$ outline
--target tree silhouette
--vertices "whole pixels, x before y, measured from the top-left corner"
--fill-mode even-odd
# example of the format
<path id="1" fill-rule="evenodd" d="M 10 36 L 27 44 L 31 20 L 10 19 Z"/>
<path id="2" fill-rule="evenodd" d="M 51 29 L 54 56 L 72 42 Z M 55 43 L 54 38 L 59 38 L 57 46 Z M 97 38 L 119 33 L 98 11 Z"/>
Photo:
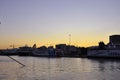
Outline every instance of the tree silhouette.
<path id="1" fill-rule="evenodd" d="M 102 40 L 100 43 L 99 41 L 99 48 L 101 49 L 105 49 L 105 44 Z"/>

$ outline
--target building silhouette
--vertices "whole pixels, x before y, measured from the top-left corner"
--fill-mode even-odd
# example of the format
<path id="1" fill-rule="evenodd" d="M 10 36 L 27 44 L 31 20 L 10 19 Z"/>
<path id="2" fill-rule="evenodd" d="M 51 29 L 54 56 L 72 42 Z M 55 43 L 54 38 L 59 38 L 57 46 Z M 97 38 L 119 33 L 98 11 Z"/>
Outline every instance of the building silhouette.
<path id="1" fill-rule="evenodd" d="M 109 35 L 109 40 L 111 41 L 108 41 L 112 44 L 120 44 L 120 35 L 111 35 L 110 37 Z"/>

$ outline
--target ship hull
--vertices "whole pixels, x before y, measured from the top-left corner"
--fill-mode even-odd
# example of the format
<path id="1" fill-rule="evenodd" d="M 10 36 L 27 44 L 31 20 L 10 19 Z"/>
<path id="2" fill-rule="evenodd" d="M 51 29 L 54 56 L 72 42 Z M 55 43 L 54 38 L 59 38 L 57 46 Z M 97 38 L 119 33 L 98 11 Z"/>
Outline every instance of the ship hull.
<path id="1" fill-rule="evenodd" d="M 99 57 L 102 58 L 100 57 L 105 58 L 120 58 L 120 50 L 89 50 L 87 54 L 87 57 L 92 57 L 96 58 L 94 57 L 99 58 Z"/>

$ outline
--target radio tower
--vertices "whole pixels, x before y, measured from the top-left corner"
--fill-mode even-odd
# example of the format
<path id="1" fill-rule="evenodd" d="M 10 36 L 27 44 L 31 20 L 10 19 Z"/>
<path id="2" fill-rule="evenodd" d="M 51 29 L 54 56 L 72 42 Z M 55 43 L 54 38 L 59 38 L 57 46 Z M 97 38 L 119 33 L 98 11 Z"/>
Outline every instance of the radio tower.
<path id="1" fill-rule="evenodd" d="M 69 47 L 71 44 L 71 34 L 69 34 Z"/>

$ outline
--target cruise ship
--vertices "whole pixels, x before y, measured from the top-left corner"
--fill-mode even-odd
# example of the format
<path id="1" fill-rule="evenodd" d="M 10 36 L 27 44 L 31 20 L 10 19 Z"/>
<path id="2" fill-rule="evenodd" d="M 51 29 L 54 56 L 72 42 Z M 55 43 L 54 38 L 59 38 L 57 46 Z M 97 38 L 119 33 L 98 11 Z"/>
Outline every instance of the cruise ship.
<path id="1" fill-rule="evenodd" d="M 88 48 L 87 57 L 102 57 L 115 58 L 120 58 L 120 35 L 111 35 L 109 38 L 110 41 L 109 42 L 107 45 L 103 44 L 105 43 L 101 41 L 100 43 L 99 41 L 99 46 L 96 46 Z"/>

